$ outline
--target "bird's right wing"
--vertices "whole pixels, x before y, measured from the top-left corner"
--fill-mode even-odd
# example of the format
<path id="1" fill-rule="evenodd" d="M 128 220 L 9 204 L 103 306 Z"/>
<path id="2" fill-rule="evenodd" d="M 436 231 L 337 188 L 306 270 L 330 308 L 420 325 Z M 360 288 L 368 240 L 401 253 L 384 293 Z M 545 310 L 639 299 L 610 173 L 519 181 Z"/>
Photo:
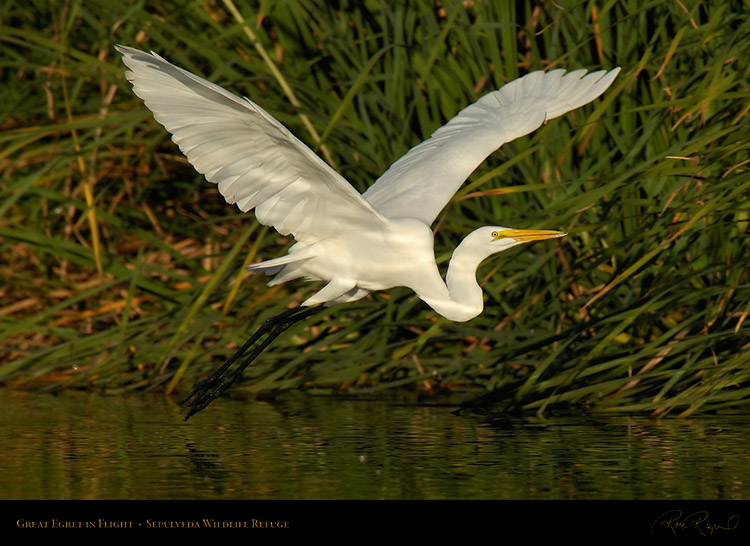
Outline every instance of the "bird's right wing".
<path id="1" fill-rule="evenodd" d="M 507 84 L 498 90 L 488 94 L 463 110 L 425 141 L 412 149 L 397 161 L 364 193 L 364 197 L 386 217 L 415 217 L 430 225 L 465 180 L 485 158 L 503 144 L 530 133 L 547 121 L 594 100 L 610 86 L 620 69 L 616 68 L 610 72 L 598 71 L 585 76 L 587 70 L 578 70 L 568 73 L 560 69 L 547 72 L 534 72 Z"/>
<path id="2" fill-rule="evenodd" d="M 215 183 L 228 203 L 237 205 L 243 212 L 255 208 L 255 215 L 262 224 L 274 226 L 283 235 L 292 233 L 299 242 L 315 242 L 348 228 L 366 229 L 381 225 L 386 220 L 349 183 L 293 135 L 279 122 L 251 101 L 239 98 L 218 86 L 171 64 L 156 54 L 118 45 L 116 49 L 123 55 L 123 61 L 130 70 L 126 75 L 136 93 L 153 113 L 156 120 L 164 126 L 193 166 L 211 182 Z"/>

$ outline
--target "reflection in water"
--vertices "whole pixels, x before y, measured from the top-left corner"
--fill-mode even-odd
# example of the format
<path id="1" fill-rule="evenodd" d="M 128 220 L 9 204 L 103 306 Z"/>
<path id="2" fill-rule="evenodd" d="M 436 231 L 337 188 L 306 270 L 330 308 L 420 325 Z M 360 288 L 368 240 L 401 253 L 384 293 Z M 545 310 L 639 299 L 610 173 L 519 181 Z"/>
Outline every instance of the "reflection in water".
<path id="1" fill-rule="evenodd" d="M 0 432 L 3 442 L 1 499 L 662 499 L 747 499 L 750 495 L 748 480 L 748 435 L 743 416 L 654 421 L 631 417 L 521 419 L 469 414 L 455 415 L 447 408 L 294 396 L 273 404 L 222 399 L 186 424 L 181 419 L 181 409 L 157 396 L 102 397 L 90 394 L 68 393 L 56 396 L 0 390 Z"/>

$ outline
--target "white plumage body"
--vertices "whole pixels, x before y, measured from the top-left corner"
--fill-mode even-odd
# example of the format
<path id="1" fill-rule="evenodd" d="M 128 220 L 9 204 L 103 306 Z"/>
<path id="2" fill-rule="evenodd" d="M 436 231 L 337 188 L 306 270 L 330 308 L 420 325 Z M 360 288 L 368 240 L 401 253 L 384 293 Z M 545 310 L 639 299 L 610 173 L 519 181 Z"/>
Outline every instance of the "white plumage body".
<path id="1" fill-rule="evenodd" d="M 431 223 L 468 176 L 491 153 L 505 143 L 531 132 L 545 122 L 595 99 L 609 87 L 620 69 L 589 74 L 582 70 L 566 73 L 562 70 L 531 73 L 488 94 L 464 110 L 397 161 L 362 195 L 261 107 L 171 64 L 154 54 L 117 45 L 129 70 L 127 76 L 135 90 L 197 170 L 217 186 L 227 202 L 247 211 L 254 209 L 259 221 L 297 239 L 287 255 L 248 267 L 275 276 L 271 284 L 302 278 L 328 283 L 302 305 L 341 303 L 358 299 L 373 291 L 406 285 L 435 310 L 451 320 L 466 321 L 483 311 L 482 293 L 475 279 L 477 265 L 487 256 L 526 242 L 563 236 L 559 231 L 516 230 L 499 226 L 482 227 L 469 234 L 455 251 L 444 282 L 435 263 Z"/>

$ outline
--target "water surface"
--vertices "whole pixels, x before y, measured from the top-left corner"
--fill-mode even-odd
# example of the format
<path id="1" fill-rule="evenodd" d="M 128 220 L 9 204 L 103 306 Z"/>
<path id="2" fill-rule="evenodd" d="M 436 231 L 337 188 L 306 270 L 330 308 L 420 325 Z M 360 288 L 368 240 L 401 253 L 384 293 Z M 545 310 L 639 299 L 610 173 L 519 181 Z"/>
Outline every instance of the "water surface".
<path id="1" fill-rule="evenodd" d="M 544 420 L 535 418 L 513 419 L 497 416 L 453 414 L 451 408 L 296 396 L 275 403 L 221 399 L 186 423 L 181 420 L 182 408 L 156 395 L 101 396 L 89 393 L 37 394 L 0 389 L 0 434 L 3 456 L 0 465 L 0 499 L 255 499 L 259 500 L 330 499 L 729 499 L 750 499 L 750 443 L 746 417 L 706 417 L 655 421 L 634 417 L 569 417 Z"/>

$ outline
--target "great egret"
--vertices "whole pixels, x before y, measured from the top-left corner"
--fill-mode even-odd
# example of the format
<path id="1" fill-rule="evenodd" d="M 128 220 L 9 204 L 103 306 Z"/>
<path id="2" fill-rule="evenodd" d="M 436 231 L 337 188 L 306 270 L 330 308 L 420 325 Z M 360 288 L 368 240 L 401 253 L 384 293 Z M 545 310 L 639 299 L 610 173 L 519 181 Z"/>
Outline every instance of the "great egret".
<path id="1" fill-rule="evenodd" d="M 411 289 L 436 312 L 453 321 L 468 321 L 483 311 L 482 291 L 476 280 L 476 269 L 486 257 L 524 243 L 565 236 L 561 231 L 515 229 L 499 226 L 480 227 L 465 238 L 453 253 L 444 282 L 434 259 L 432 222 L 472 171 L 491 153 L 505 143 L 534 131 L 543 123 L 594 100 L 611 85 L 620 68 L 586 74 L 586 70 L 534 72 L 509 83 L 467 107 L 425 141 L 396 161 L 363 195 L 262 108 L 164 60 L 160 55 L 118 45 L 134 90 L 194 166 L 210 182 L 216 183 L 225 200 L 245 212 L 254 208 L 259 221 L 297 240 L 285 256 L 249 266 L 249 270 L 274 275 L 271 285 L 301 278 L 327 282 L 323 288 L 298 306 L 266 321 L 256 333 L 214 373 L 197 383 L 183 403 L 191 402 L 185 420 L 220 396 L 269 343 L 288 327 L 327 306 L 358 300 L 371 292 L 403 285 Z M 227 369 L 265 334 L 265 338 L 231 374 Z"/>

